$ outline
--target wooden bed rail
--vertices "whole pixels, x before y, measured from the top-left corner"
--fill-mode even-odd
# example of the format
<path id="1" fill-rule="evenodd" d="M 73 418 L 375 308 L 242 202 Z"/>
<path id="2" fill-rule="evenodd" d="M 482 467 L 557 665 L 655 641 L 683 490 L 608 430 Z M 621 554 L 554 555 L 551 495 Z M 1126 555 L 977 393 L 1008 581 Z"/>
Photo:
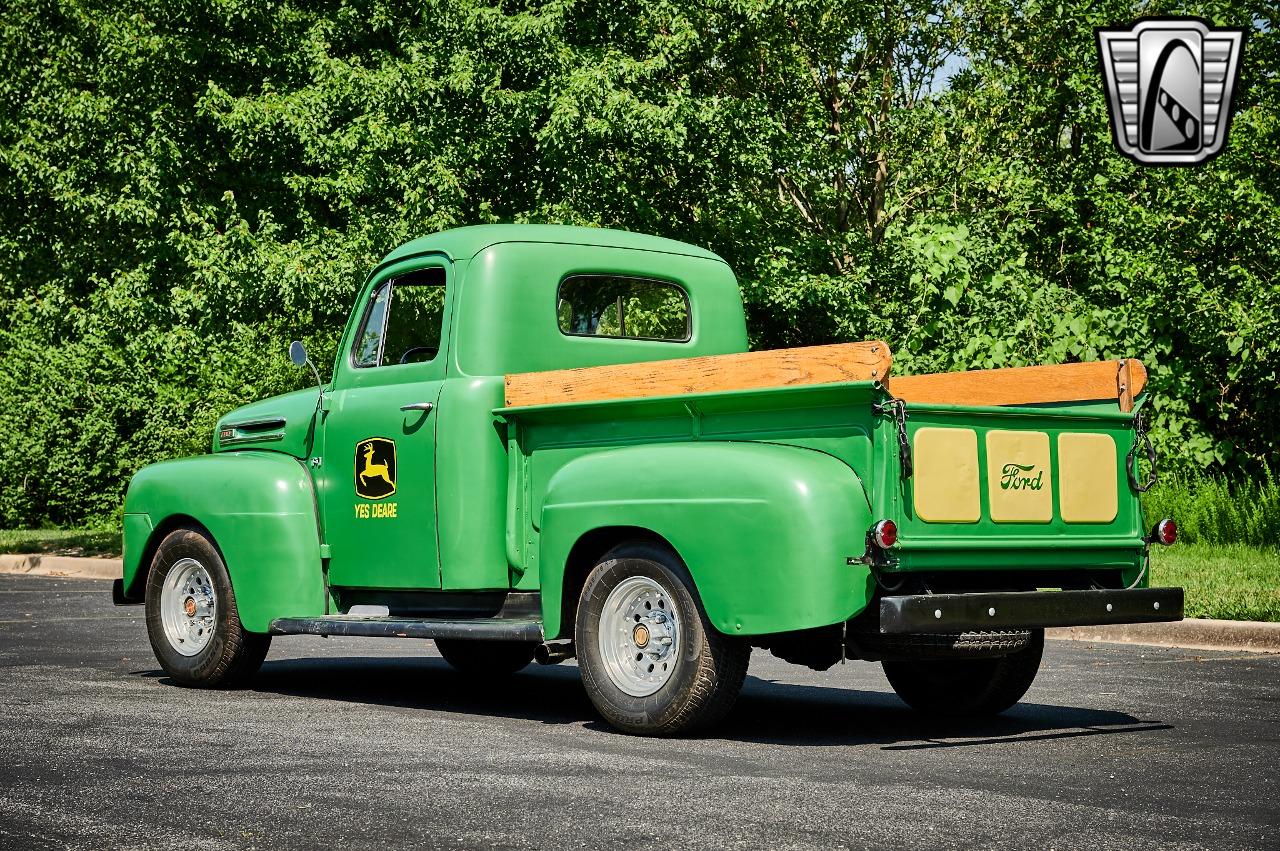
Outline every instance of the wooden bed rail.
<path id="1" fill-rule="evenodd" d="M 1116 400 L 1121 411 L 1132 411 L 1134 398 L 1146 387 L 1147 370 L 1137 359 L 890 377 L 892 356 L 888 345 L 881 341 L 861 342 L 506 375 L 505 380 L 506 407 L 610 400 L 841 382 L 877 380 L 885 383 L 891 394 L 909 403 L 978 406 L 1002 406 Z"/>
<path id="2" fill-rule="evenodd" d="M 505 398 L 508 407 L 740 390 L 799 385 L 887 379 L 891 364 L 890 348 L 882 341 L 861 342 L 774 350 L 509 375 L 505 376 Z"/>
<path id="3" fill-rule="evenodd" d="M 1061 402 L 1116 400 L 1121 411 L 1132 411 L 1134 398 L 1144 390 L 1147 380 L 1146 368 L 1136 359 L 1125 360 L 969 371 L 892 377 L 888 382 L 889 393 L 910 403 L 988 406 L 1024 405 Z"/>

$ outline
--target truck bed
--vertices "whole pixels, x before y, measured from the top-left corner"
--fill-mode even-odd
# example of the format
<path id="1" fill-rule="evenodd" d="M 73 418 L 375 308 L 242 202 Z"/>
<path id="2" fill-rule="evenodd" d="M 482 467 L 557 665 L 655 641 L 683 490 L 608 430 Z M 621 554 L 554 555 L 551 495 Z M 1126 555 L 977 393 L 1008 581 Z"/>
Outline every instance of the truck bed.
<path id="1" fill-rule="evenodd" d="M 1145 547 L 1142 514 L 1125 472 L 1125 458 L 1136 439 L 1133 408 L 1147 381 L 1141 362 L 1129 360 L 900 377 L 887 375 L 892 356 L 884 342 L 863 343 L 507 376 L 507 406 L 494 413 L 510 424 L 511 563 L 527 565 L 538 535 L 539 499 L 559 468 L 586 454 L 619 447 L 704 441 L 759 442 L 810 449 L 838 459 L 852 469 L 873 517 L 893 520 L 900 530 L 900 542 L 875 568 L 880 575 L 931 574 L 942 587 L 979 574 L 1033 574 L 1054 587 L 1085 584 L 1111 588 L 1140 579 Z M 1036 587 L 1036 580 L 1024 579 L 1016 587 Z"/>

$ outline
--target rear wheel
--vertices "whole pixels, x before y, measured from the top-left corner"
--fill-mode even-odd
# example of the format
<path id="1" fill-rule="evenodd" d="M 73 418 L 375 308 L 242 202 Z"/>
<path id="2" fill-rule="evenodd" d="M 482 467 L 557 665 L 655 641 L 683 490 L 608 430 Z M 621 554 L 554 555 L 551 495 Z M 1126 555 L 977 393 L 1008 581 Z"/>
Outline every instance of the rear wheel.
<path id="1" fill-rule="evenodd" d="M 970 717 L 996 714 L 1010 708 L 1020 700 L 1030 687 L 1038 671 L 1043 652 L 1044 630 L 1032 630 L 1029 640 L 1024 648 L 1014 653 L 994 658 L 905 661 L 886 661 L 882 663 L 887 678 L 897 694 L 912 708 L 927 714 Z"/>
<path id="2" fill-rule="evenodd" d="M 598 563 L 586 580 L 579 602 L 575 626 L 575 645 L 584 686 L 593 704 L 610 724 L 626 732 L 647 735 L 674 735 L 719 721 L 731 708 L 744 682 L 751 648 L 741 640 L 720 634 L 711 626 L 693 592 L 693 584 L 682 562 L 668 549 L 650 544 L 628 544 L 611 551 Z"/>
<path id="3" fill-rule="evenodd" d="M 537 644 L 526 642 L 491 641 L 448 639 L 436 639 L 437 648 L 446 662 L 461 673 L 479 676 L 506 676 L 522 670 L 533 660 Z"/>
<path id="4" fill-rule="evenodd" d="M 185 685 L 205 687 L 232 686 L 244 682 L 259 669 L 270 647 L 270 635 L 247 632 L 240 621 L 229 575 L 218 551 L 206 534 L 196 529 L 183 528 L 166 535 L 157 549 L 148 574 L 145 596 L 145 610 L 149 641 L 162 668 L 175 680 Z"/>

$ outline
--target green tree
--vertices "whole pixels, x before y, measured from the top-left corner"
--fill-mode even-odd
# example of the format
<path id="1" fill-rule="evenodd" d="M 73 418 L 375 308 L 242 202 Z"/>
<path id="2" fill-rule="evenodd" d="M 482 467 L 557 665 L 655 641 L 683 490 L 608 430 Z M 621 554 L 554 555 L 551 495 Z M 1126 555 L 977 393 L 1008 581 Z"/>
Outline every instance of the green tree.
<path id="1" fill-rule="evenodd" d="M 743 284 L 754 345 L 765 347 L 880 337 L 893 344 L 898 370 L 925 371 L 1138 355 L 1151 367 L 1158 434 L 1168 464 L 1246 472 L 1274 455 L 1280 335 L 1279 83 L 1275 10 L 1263 4 L 839 2 L 835 0 L 620 0 L 262 2 L 169 0 L 12 0 L 0 12 L 0 303 L 0 526 L 83 523 L 113 516 L 131 471 L 152 460 L 205 450 L 219 412 L 306 381 L 284 359 L 284 343 L 297 336 L 326 359 L 365 272 L 392 247 L 420 233 L 487 221 L 567 221 L 651 232 L 710 246 L 733 264 Z M 1252 28 L 1230 148 L 1206 167 L 1140 169 L 1112 150 L 1091 28 L 1182 11 Z"/>

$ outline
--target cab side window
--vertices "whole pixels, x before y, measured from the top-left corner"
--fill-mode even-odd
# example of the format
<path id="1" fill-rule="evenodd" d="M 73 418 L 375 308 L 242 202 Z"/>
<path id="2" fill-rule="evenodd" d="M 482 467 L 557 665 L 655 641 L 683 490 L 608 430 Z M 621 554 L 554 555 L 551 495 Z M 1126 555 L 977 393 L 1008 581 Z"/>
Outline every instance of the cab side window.
<path id="1" fill-rule="evenodd" d="M 371 298 L 352 352 L 353 365 L 360 368 L 429 362 L 438 355 L 441 341 L 445 299 L 445 277 L 443 268 L 428 268 L 401 275 L 382 285 Z"/>
<path id="2" fill-rule="evenodd" d="M 353 364 L 357 367 L 372 367 L 378 365 L 381 351 L 387 304 L 390 292 L 390 284 L 383 284 L 374 294 L 366 310 L 364 320 L 357 335 L 353 355 Z"/>
<path id="3" fill-rule="evenodd" d="M 579 275 L 566 278 L 560 285 L 557 312 L 560 330 L 567 335 L 643 339 L 673 342 L 684 342 L 690 340 L 690 315 L 687 295 L 683 289 L 673 283 L 649 279 L 606 275 Z"/>

